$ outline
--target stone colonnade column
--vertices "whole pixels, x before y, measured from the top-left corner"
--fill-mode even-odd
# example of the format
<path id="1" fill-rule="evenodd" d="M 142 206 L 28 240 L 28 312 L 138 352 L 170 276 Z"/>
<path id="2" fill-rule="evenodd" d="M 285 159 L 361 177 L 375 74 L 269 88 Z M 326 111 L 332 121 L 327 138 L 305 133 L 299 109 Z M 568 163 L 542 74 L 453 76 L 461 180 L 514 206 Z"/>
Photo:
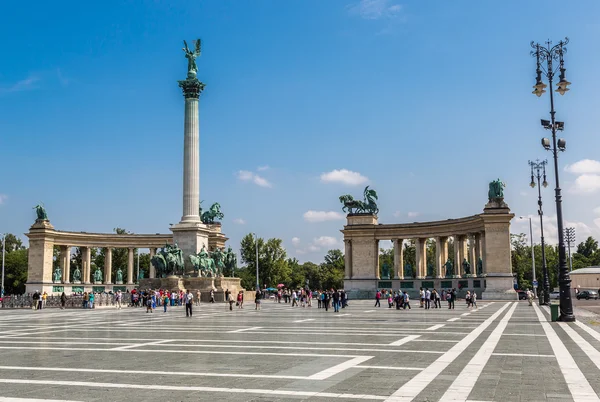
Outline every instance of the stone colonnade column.
<path id="1" fill-rule="evenodd" d="M 476 246 L 477 242 L 476 239 L 475 234 L 471 234 L 469 240 L 469 257 L 471 268 L 471 274 L 476 274 L 477 272 L 477 265 L 476 250 Z"/>
<path id="2" fill-rule="evenodd" d="M 133 284 L 133 275 L 134 255 L 134 248 L 130 247 L 129 249 L 128 247 L 128 255 L 127 276 L 127 284 L 129 285 Z"/>
<path id="3" fill-rule="evenodd" d="M 152 257 L 154 257 L 156 253 L 157 248 L 150 248 L 149 250 L 150 258 L 149 277 L 150 278 L 155 278 L 156 276 L 156 271 L 154 266 L 151 261 L 152 261 Z"/>
<path id="4" fill-rule="evenodd" d="M 104 269 L 105 273 L 105 283 L 107 284 L 111 284 L 112 282 L 112 250 L 111 246 L 106 248 L 105 259 Z"/>
<path id="5" fill-rule="evenodd" d="M 379 258 L 379 240 L 375 240 L 374 245 L 375 245 L 374 256 L 375 259 L 374 264 L 374 270 L 375 268 L 374 276 L 378 279 L 380 279 L 380 275 Z"/>
<path id="6" fill-rule="evenodd" d="M 404 279 L 403 260 L 403 239 L 393 239 L 394 255 L 394 269 L 396 277 L 400 279 Z"/>
<path id="7" fill-rule="evenodd" d="M 453 258 L 454 262 L 454 275 L 460 275 L 461 271 L 461 264 L 462 260 L 460 260 L 460 236 L 454 234 L 453 238 L 454 242 L 454 246 L 453 248 L 454 254 Z"/>
<path id="8" fill-rule="evenodd" d="M 416 258 L 415 263 L 416 277 L 420 279 L 426 277 L 426 263 L 427 265 L 426 256 L 426 238 L 416 238 L 415 241 Z"/>
<path id="9" fill-rule="evenodd" d="M 487 264 L 486 259 L 484 256 L 485 251 L 486 247 L 486 243 L 485 232 L 484 232 L 480 234 L 480 252 L 479 257 L 482 258 L 483 263 L 482 270 L 483 274 L 487 273 Z"/>
<path id="10" fill-rule="evenodd" d="M 437 278 L 443 278 L 445 275 L 444 269 L 444 265 L 447 259 L 448 249 L 448 237 L 435 237 L 436 245 L 436 257 L 435 264 L 437 272 Z"/>
<path id="11" fill-rule="evenodd" d="M 461 235 L 460 237 L 459 235 L 459 260 L 460 274 L 462 277 L 465 273 L 462 264 L 464 260 L 468 257 L 467 246 L 467 238 L 465 235 Z"/>
<path id="12" fill-rule="evenodd" d="M 86 284 L 90 284 L 91 282 L 91 248 L 89 247 L 83 247 L 82 250 L 82 265 L 84 265 L 84 283 Z"/>
<path id="13" fill-rule="evenodd" d="M 70 282 L 70 246 L 61 246 L 60 251 L 60 262 L 62 270 L 62 282 L 66 284 Z"/>

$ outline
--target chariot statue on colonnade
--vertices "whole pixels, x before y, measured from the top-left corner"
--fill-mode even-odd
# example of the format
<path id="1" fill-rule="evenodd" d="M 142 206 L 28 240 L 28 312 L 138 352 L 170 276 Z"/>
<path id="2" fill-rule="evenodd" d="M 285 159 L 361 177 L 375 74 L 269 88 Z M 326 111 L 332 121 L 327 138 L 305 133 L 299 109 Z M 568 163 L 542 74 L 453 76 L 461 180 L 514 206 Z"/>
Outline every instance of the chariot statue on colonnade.
<path id="1" fill-rule="evenodd" d="M 214 220 L 221 220 L 225 217 L 221 210 L 220 204 L 216 202 L 212 204 L 208 210 L 203 212 L 202 206 L 201 206 L 202 202 L 201 200 L 199 208 L 199 215 L 203 224 L 211 224 L 218 223 Z"/>
<path id="2" fill-rule="evenodd" d="M 349 194 L 343 195 L 339 197 L 340 202 L 343 204 L 342 211 L 351 214 L 371 214 L 376 215 L 379 211 L 376 201 L 378 198 L 377 194 L 375 190 L 369 189 L 369 186 L 366 186 L 363 193 L 364 201 L 356 200 Z"/>

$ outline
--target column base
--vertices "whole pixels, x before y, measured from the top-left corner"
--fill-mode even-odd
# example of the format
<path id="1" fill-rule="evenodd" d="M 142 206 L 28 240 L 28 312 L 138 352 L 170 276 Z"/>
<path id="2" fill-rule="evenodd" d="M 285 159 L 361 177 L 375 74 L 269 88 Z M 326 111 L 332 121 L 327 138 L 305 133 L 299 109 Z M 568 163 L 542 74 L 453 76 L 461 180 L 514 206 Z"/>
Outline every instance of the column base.
<path id="1" fill-rule="evenodd" d="M 512 274 L 498 274 L 488 273 L 486 279 L 486 285 L 485 290 L 482 294 L 482 298 L 486 300 L 518 300 L 518 295 L 513 286 L 513 278 Z"/>
<path id="2" fill-rule="evenodd" d="M 193 254 L 197 254 L 204 246 L 208 252 L 209 246 L 208 240 L 210 231 L 206 224 L 199 222 L 193 222 L 189 223 L 181 222 L 179 224 L 173 225 L 170 229 L 173 233 L 173 241 L 183 252 L 185 268 L 185 272 L 193 271 L 193 267 L 188 257 Z"/>

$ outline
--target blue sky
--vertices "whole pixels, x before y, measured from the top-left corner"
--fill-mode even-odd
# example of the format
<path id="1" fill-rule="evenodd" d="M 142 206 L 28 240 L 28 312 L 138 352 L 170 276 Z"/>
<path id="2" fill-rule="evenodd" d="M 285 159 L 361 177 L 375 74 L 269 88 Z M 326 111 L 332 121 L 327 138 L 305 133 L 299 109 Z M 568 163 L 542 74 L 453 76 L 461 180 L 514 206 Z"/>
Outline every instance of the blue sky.
<path id="1" fill-rule="evenodd" d="M 4 170 L 0 180 L 0 232 L 25 233 L 34 220 L 33 205 L 43 202 L 56 229 L 109 233 L 117 225 L 137 233 L 164 232 L 181 218 L 183 99 L 176 81 L 185 77 L 186 67 L 181 40 L 203 39 L 202 55 L 198 60 L 199 78 L 207 84 L 200 103 L 201 200 L 221 203 L 225 216 L 223 229 L 235 249 L 246 232 L 283 239 L 289 255 L 319 263 L 328 248 L 340 247 L 343 222 L 338 196 L 347 192 L 359 198 L 366 183 L 380 193 L 380 223 L 408 222 L 458 217 L 480 213 L 487 199 L 487 182 L 499 177 L 506 183 L 506 200 L 517 216 L 536 216 L 536 191 L 529 188 L 528 159 L 551 158 L 538 144 L 545 133 L 538 120 L 548 116 L 549 98 L 532 96 L 535 67 L 528 42 L 571 38 L 565 63 L 572 90 L 557 100 L 557 118 L 566 122 L 567 152 L 560 155 L 565 218 L 580 237 L 591 234 L 600 238 L 600 142 L 594 118 L 600 108 L 597 39 L 600 35 L 600 3 L 596 1 L 465 2 L 372 0 L 354 1 L 177 1 L 170 5 L 151 1 L 59 2 L 9 3 L 0 17 L 0 157 Z M 544 190 L 548 239 L 557 237 L 552 186 Z M 514 220 L 513 232 L 526 231 L 525 221 Z"/>

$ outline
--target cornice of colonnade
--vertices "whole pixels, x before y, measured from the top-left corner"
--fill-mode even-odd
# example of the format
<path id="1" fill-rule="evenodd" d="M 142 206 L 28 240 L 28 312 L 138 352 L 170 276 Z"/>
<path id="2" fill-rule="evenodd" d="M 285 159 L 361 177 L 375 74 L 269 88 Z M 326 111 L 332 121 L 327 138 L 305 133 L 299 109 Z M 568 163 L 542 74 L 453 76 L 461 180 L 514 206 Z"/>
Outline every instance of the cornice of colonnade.
<path id="1" fill-rule="evenodd" d="M 479 214 L 471 216 L 460 218 L 437 221 L 419 222 L 396 224 L 378 224 L 370 225 L 366 224 L 354 225 L 345 225 L 342 231 L 345 239 L 360 238 L 373 238 L 380 240 L 443 237 L 447 237 L 457 235 L 469 235 L 485 231 L 484 226 L 483 214 Z"/>
<path id="2" fill-rule="evenodd" d="M 52 243 L 56 246 L 85 247 L 89 247 L 102 248 L 106 247 L 115 248 L 157 248 L 164 247 L 165 243 L 173 244 L 173 234 L 121 234 L 60 231 L 48 228 L 36 228 L 35 224 L 26 235 L 32 240 L 37 239 L 43 239 Z"/>

